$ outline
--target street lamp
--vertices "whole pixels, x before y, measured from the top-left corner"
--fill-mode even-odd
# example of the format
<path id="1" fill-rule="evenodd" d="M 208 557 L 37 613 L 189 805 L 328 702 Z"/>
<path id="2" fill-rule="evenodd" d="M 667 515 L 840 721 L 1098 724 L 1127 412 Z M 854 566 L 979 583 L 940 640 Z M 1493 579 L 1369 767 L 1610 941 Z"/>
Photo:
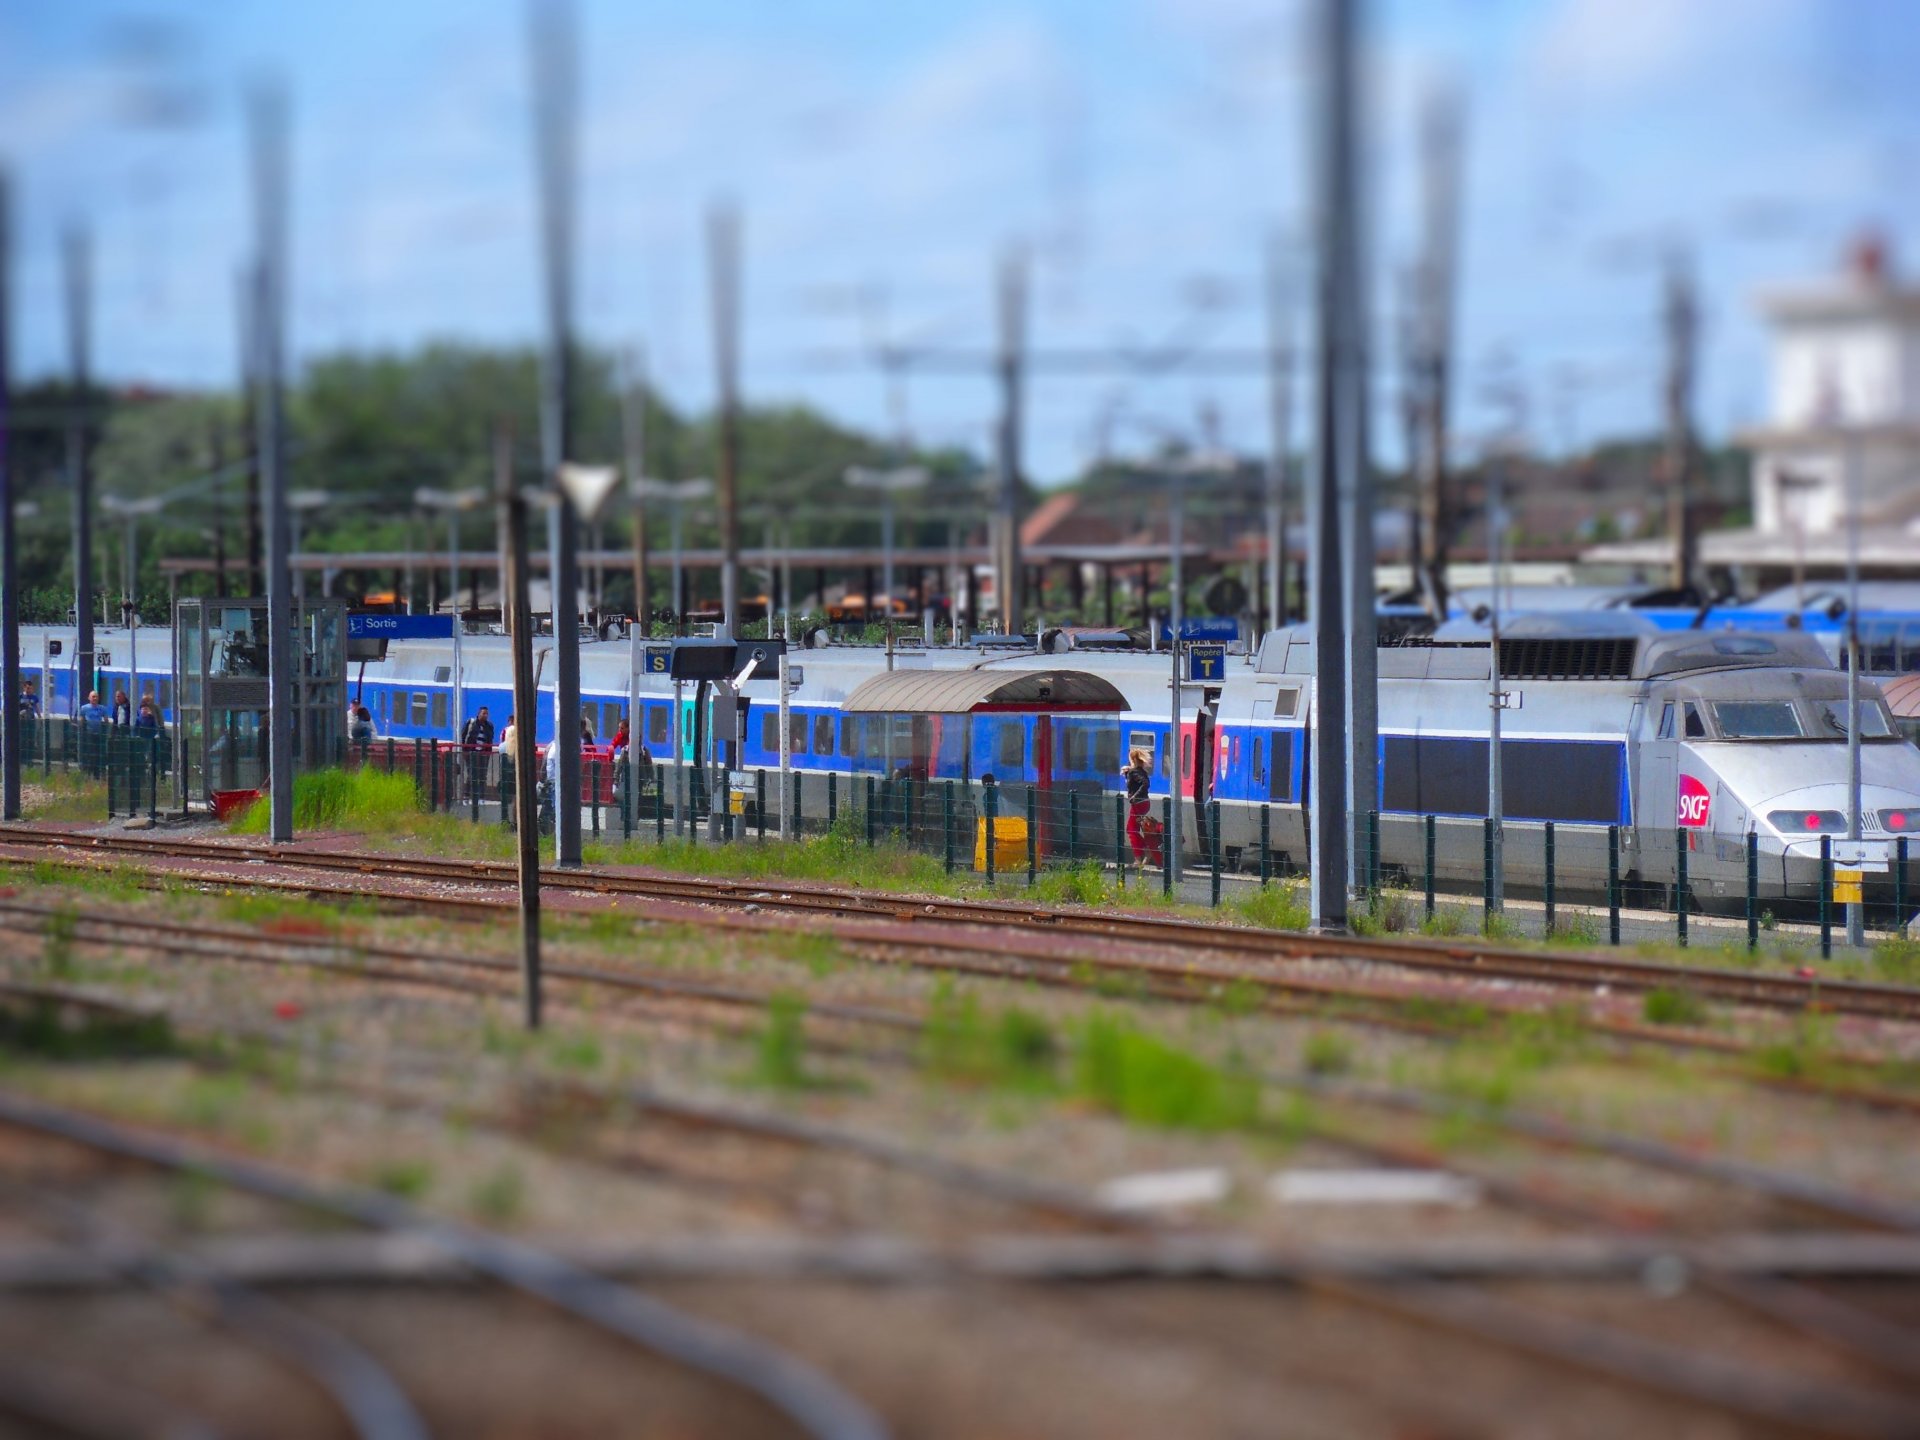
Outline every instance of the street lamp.
<path id="1" fill-rule="evenodd" d="M 646 477 L 630 482 L 629 490 L 636 502 L 643 505 L 649 500 L 664 500 L 670 504 L 670 539 L 672 555 L 672 602 L 677 618 L 681 609 L 683 556 L 682 509 L 684 504 L 711 496 L 714 491 L 713 481 L 705 476 L 676 482 Z"/>
<path id="2" fill-rule="evenodd" d="M 421 508 L 445 510 L 448 518 L 449 593 L 452 604 L 452 666 L 453 734 L 456 742 L 463 742 L 465 726 L 462 657 L 462 634 L 464 627 L 459 603 L 458 530 L 460 515 L 486 502 L 486 493 L 478 488 L 449 491 L 432 487 L 418 487 L 414 493 L 415 505 Z"/>
<path id="3" fill-rule="evenodd" d="M 846 483 L 853 488 L 880 492 L 882 499 L 884 586 L 890 618 L 895 597 L 894 554 L 895 494 L 925 488 L 930 478 L 928 470 L 920 466 L 906 466 L 883 470 L 851 465 L 845 472 Z M 865 617 L 869 624 L 872 619 L 870 615 Z"/>
<path id="4" fill-rule="evenodd" d="M 333 501 L 332 492 L 316 489 L 300 489 L 287 492 L 285 499 L 290 525 L 290 555 L 299 553 L 302 548 L 302 515 L 306 512 L 323 508 Z M 295 590 L 294 597 L 296 603 L 304 603 L 304 571 L 296 571 L 294 575 Z"/>
<path id="5" fill-rule="evenodd" d="M 138 518 L 157 514 L 166 503 L 160 496 L 131 499 L 110 495 L 102 497 L 102 506 L 108 513 L 120 516 L 126 522 L 123 558 L 123 607 L 129 630 L 129 707 L 138 704 L 137 638 L 139 625 L 137 590 L 136 527 Z"/>

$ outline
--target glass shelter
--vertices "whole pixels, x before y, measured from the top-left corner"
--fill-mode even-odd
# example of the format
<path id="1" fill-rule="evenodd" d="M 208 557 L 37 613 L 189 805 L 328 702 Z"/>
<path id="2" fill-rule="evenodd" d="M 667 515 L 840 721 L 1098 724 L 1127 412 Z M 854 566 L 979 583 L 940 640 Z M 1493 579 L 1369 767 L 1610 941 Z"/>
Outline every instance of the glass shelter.
<path id="1" fill-rule="evenodd" d="M 269 725 L 267 601 L 263 598 L 186 598 L 176 602 L 174 631 L 175 729 L 186 799 L 209 801 L 214 792 L 263 788 L 268 766 Z M 295 608 L 293 627 L 296 679 L 290 699 L 295 773 L 339 762 L 344 757 L 346 690 L 346 607 L 343 602 L 319 600 Z"/>

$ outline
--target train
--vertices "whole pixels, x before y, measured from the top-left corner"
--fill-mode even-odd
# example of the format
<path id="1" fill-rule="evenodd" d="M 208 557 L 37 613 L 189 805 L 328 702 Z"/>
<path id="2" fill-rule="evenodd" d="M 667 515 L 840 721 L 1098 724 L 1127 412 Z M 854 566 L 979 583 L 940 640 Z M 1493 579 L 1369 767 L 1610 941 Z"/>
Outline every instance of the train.
<path id="1" fill-rule="evenodd" d="M 1744 899 L 1751 835 L 1762 898 L 1815 895 L 1823 837 L 1880 899 L 1900 840 L 1920 833 L 1920 750 L 1900 731 L 1876 684 L 1862 680 L 1862 843 L 1848 847 L 1847 679 L 1818 637 L 1803 630 L 1668 629 L 1632 611 L 1561 611 L 1507 621 L 1499 643 L 1505 876 L 1517 889 L 1545 884 L 1549 822 L 1553 822 L 1553 873 L 1564 891 L 1600 892 L 1615 872 L 1626 887 L 1671 898 L 1683 872 L 1690 899 L 1709 909 Z M 1233 649 L 1214 678 L 1183 684 L 1176 732 L 1170 657 L 1124 632 L 1051 631 L 1038 639 L 985 637 L 965 645 L 789 647 L 788 759 L 805 815 L 824 816 L 831 784 L 844 804 L 855 786 L 909 780 L 923 797 L 954 781 L 970 821 L 990 775 L 1001 814 L 1036 813 L 1046 849 L 1118 854 L 1124 767 L 1136 749 L 1151 755 L 1156 813 L 1169 792 L 1170 742 L 1182 747 L 1182 836 L 1188 854 L 1219 848 L 1225 867 L 1299 869 L 1308 863 L 1314 648 L 1306 628 L 1292 626 Z M 1479 885 L 1485 836 L 1493 650 L 1488 632 L 1468 619 L 1401 636 L 1379 649 L 1379 789 L 1356 827 L 1374 872 L 1387 884 L 1424 875 L 1430 825 L 1437 883 L 1455 890 Z M 500 724 L 511 709 L 509 652 L 502 636 L 466 636 L 457 716 L 450 640 L 393 640 L 384 658 L 349 669 L 348 695 L 370 711 L 380 738 L 452 740 L 482 704 Z M 655 760 L 689 763 L 703 750 L 704 686 L 676 687 L 626 640 L 582 640 L 582 714 L 603 742 L 626 719 Z M 745 717 L 732 767 L 748 776 L 780 768 L 779 674 L 766 662 L 739 686 Z M 137 673 L 126 670 L 127 632 L 98 631 L 107 685 L 153 695 L 170 713 L 172 684 L 165 630 L 144 632 Z M 22 626 L 22 663 L 57 714 L 72 703 L 71 630 Z M 550 637 L 537 639 L 535 660 L 544 696 L 535 737 L 552 739 Z M 743 640 L 741 654 L 780 648 Z"/>

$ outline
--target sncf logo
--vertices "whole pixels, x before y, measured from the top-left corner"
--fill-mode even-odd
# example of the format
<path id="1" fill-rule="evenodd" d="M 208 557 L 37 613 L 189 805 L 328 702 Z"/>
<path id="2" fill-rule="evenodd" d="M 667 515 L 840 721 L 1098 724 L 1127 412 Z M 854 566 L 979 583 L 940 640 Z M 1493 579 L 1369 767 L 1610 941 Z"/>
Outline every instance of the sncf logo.
<path id="1" fill-rule="evenodd" d="M 1682 775 L 1679 780 L 1677 822 L 1680 827 L 1693 828 L 1705 827 L 1709 824 L 1711 795 L 1704 783 L 1691 776 Z"/>

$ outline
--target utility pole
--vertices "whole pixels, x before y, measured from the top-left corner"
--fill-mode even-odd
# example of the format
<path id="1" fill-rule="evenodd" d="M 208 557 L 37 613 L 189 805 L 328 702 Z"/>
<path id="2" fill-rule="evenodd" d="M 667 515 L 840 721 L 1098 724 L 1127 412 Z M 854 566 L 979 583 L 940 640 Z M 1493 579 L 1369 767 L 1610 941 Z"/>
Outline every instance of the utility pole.
<path id="1" fill-rule="evenodd" d="M 577 73 L 572 0 L 530 0 L 537 174 L 539 183 L 547 329 L 541 408 L 542 462 L 547 485 L 557 487 L 559 473 L 572 447 L 572 321 Z M 555 745 L 558 749 L 555 804 L 556 859 L 561 868 L 581 865 L 580 655 L 578 613 L 578 522 L 572 506 L 556 497 L 548 519 L 553 528 L 552 617 L 556 663 Z"/>
<path id="2" fill-rule="evenodd" d="M 512 755 L 516 868 L 519 905 L 524 1025 L 537 1031 L 542 1021 L 539 861 L 535 764 L 538 703 L 532 653 L 532 618 L 530 598 L 527 500 L 513 480 L 511 438 L 503 425 L 496 440 L 496 492 L 506 565 L 502 577 L 502 608 L 511 640 L 513 709 L 516 738 Z"/>
<path id="3" fill-rule="evenodd" d="M 738 382 L 740 227 L 738 212 L 730 206 L 715 206 L 708 220 L 712 312 L 717 372 L 717 481 L 721 550 L 721 595 L 724 635 L 736 640 L 740 633 L 739 594 L 739 405 Z"/>
<path id="4" fill-rule="evenodd" d="M 1357 0 L 1319 0 L 1315 177 L 1318 281 L 1313 512 L 1312 609 L 1316 656 L 1312 743 L 1311 896 L 1315 928 L 1333 933 L 1346 930 L 1351 882 L 1350 779 L 1361 717 L 1349 727 L 1353 672 L 1364 653 L 1368 683 L 1373 671 L 1371 603 L 1352 615 L 1355 590 L 1371 591 L 1370 545 L 1345 545 L 1357 523 L 1370 533 L 1371 515 L 1358 507 L 1356 487 L 1363 478 L 1364 370 L 1360 364 L 1358 219 L 1355 128 Z M 1357 578 L 1344 573 L 1360 557 L 1353 552 L 1364 551 L 1369 568 Z M 1369 773 L 1373 738 L 1365 736 Z M 1354 634 L 1356 621 L 1365 625 L 1365 635 Z"/>
<path id="5" fill-rule="evenodd" d="M 646 506 L 637 488 L 645 473 L 645 448 L 646 369 L 644 351 L 629 350 L 624 357 L 625 383 L 622 389 L 622 434 L 627 484 L 634 497 L 632 541 L 633 560 L 634 619 L 643 638 L 648 632 L 650 612 L 649 553 Z M 635 710 L 631 722 L 638 727 L 638 714 Z"/>
<path id="6" fill-rule="evenodd" d="M 75 681 L 71 708 L 76 715 L 94 681 L 93 549 L 92 540 L 91 467 L 89 424 L 91 287 L 89 235 L 76 224 L 65 233 L 63 248 L 70 364 L 69 386 L 71 397 L 66 436 L 66 462 L 71 493 L 76 626 Z"/>
<path id="7" fill-rule="evenodd" d="M 245 460 L 244 493 L 245 570 L 243 592 L 251 597 L 261 595 L 264 584 L 262 520 L 260 489 L 260 461 L 256 441 L 259 432 L 255 381 L 257 334 L 255 315 L 258 293 L 257 262 L 244 264 L 236 276 L 236 312 L 238 320 L 239 385 L 241 401 L 241 449 Z"/>
<path id="8" fill-rule="evenodd" d="M 293 840 L 293 689 L 299 682 L 292 641 L 294 621 L 290 566 L 291 538 L 282 413 L 286 245 L 287 123 L 285 97 L 276 87 L 256 91 L 250 107 L 257 256 L 253 357 L 258 390 L 258 454 L 266 501 L 268 634 L 270 840 L 281 844 Z"/>
<path id="9" fill-rule="evenodd" d="M 0 168 L 0 820 L 13 821 L 21 818 L 19 695 L 21 688 L 19 644 L 19 597 L 13 475 L 10 452 L 12 253 L 11 176 Z"/>
<path id="10" fill-rule="evenodd" d="M 1693 458 L 1691 403 L 1697 336 L 1697 312 L 1690 261 L 1677 249 L 1668 259 L 1664 319 L 1668 356 L 1665 402 L 1666 420 L 1666 465 L 1669 488 L 1669 529 L 1675 542 L 1670 587 L 1676 591 L 1694 587 L 1698 566 L 1698 539 L 1692 497 Z"/>
<path id="11" fill-rule="evenodd" d="M 997 366 L 1001 395 L 1001 411 L 997 434 L 998 504 L 996 513 L 995 584 L 1004 634 L 1023 634 L 1024 576 L 1019 530 L 1021 482 L 1020 474 L 1021 416 L 1028 280 L 1026 254 L 1015 248 L 1001 258 L 998 286 L 998 321 L 999 343 Z"/>
<path id="12" fill-rule="evenodd" d="M 1863 462 L 1857 437 L 1850 428 L 1846 434 L 1843 459 L 1847 516 L 1847 568 L 1848 719 L 1847 730 L 1849 772 L 1848 801 L 1848 835 L 1851 865 L 1861 866 L 1862 810 L 1861 703 L 1861 655 L 1859 618 L 1860 540 L 1863 504 Z M 1865 946 L 1864 905 L 1857 899 L 1847 903 L 1846 918 L 1849 945 L 1856 948 Z M 1908 916 L 1896 916 L 1896 922 L 1904 924 Z"/>
<path id="13" fill-rule="evenodd" d="M 1270 236 L 1267 247 L 1267 308 L 1269 352 L 1269 395 L 1272 447 L 1268 465 L 1265 524 L 1268 571 L 1268 624 L 1277 629 L 1287 622 L 1287 563 L 1286 529 L 1288 473 L 1290 463 L 1294 353 L 1293 346 L 1294 298 L 1288 272 L 1287 242 L 1279 233 Z"/>
<path id="14" fill-rule="evenodd" d="M 1420 580 L 1431 613 L 1438 622 L 1446 619 L 1449 594 L 1447 572 L 1453 517 L 1448 473 L 1449 409 L 1452 340 L 1457 264 L 1462 110 L 1456 93 L 1441 89 L 1428 98 L 1422 125 L 1424 240 L 1419 270 L 1417 344 L 1422 381 L 1417 387 L 1425 435 L 1421 449 Z"/>

